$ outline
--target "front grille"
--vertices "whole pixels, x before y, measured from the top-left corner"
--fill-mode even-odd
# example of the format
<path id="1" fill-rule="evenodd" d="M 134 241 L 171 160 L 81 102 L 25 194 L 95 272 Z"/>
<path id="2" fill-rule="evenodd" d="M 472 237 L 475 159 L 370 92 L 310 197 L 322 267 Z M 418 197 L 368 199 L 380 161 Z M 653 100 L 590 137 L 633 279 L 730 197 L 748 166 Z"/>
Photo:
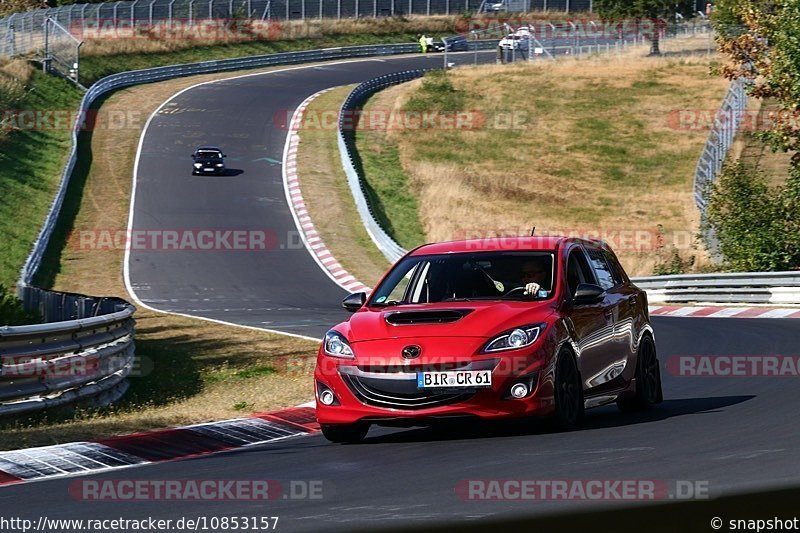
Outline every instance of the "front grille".
<path id="1" fill-rule="evenodd" d="M 426 390 L 417 390 L 416 385 L 416 380 L 401 380 L 373 379 L 361 376 L 343 374 L 342 376 L 345 382 L 356 397 L 365 404 L 380 407 L 413 410 L 442 406 L 467 400 L 474 395 L 475 390 L 468 390 L 453 392 Z"/>
<path id="2" fill-rule="evenodd" d="M 493 370 L 498 362 L 497 358 L 481 360 L 444 363 L 408 363 L 401 366 L 384 366 L 380 365 L 360 366 L 340 366 L 340 374 L 352 393 L 363 403 L 378 407 L 404 409 L 410 410 L 431 408 L 465 401 L 471 398 L 479 389 L 435 389 L 421 390 L 417 388 L 416 371 L 468 370 Z"/>

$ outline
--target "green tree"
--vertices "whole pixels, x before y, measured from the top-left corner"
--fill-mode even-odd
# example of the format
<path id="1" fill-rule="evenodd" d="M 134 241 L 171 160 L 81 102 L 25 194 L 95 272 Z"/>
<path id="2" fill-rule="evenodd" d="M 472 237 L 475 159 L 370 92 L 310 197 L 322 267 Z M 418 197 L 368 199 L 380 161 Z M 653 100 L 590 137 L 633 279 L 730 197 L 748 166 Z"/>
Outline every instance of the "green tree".
<path id="1" fill-rule="evenodd" d="M 770 128 L 759 136 L 775 150 L 795 152 L 792 158 L 793 168 L 800 166 L 800 66 L 800 2 L 796 0 L 719 0 L 717 10 L 713 18 L 720 50 L 729 60 L 720 70 L 722 74 L 730 79 L 743 77 L 751 81 L 750 94 L 755 97 L 773 99 L 780 107 L 779 112 L 772 114 Z"/>
<path id="2" fill-rule="evenodd" d="M 800 267 L 800 174 L 795 169 L 784 186 L 770 187 L 763 175 L 738 162 L 724 167 L 717 181 L 707 193 L 708 207 L 706 224 L 713 229 L 719 242 L 719 247 L 729 268 L 744 271 L 763 271 L 790 270 Z"/>
<path id="3" fill-rule="evenodd" d="M 645 36 L 651 43 L 650 55 L 661 55 L 659 45 L 661 32 L 666 28 L 667 22 L 674 19 L 676 13 L 686 16 L 693 13 L 694 0 L 594 0 L 594 8 L 602 18 L 611 20 L 634 19 L 640 21 L 643 27 Z"/>

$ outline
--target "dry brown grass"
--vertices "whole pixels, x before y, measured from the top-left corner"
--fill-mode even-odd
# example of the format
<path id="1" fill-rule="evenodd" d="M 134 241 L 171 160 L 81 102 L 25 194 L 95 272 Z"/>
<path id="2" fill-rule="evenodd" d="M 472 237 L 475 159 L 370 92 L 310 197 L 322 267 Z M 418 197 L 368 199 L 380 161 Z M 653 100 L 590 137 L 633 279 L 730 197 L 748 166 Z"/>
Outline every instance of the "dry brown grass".
<path id="1" fill-rule="evenodd" d="M 157 23 L 149 28 L 136 30 L 108 28 L 91 29 L 84 37 L 86 41 L 81 50 L 82 55 L 90 56 L 141 53 L 146 52 L 169 52 L 199 46 L 240 43 L 254 41 L 286 41 L 300 39 L 316 39 L 328 36 L 370 34 L 375 35 L 426 32 L 453 32 L 459 18 L 454 16 L 435 16 L 429 17 L 414 16 L 406 18 L 393 17 L 333 20 L 329 19 L 313 19 L 277 22 L 261 21 L 237 21 L 230 23 L 223 21 L 199 21 L 193 25 Z"/>
<path id="2" fill-rule="evenodd" d="M 343 267 L 363 283 L 372 288 L 389 265 L 372 243 L 360 219 L 343 170 L 337 144 L 336 128 L 307 127 L 300 130 L 300 143 L 298 151 L 298 173 L 302 194 L 310 215 L 322 239 Z M 306 112 L 308 117 L 315 117 L 327 112 L 336 111 L 354 86 L 344 86 L 320 95 L 310 104 Z M 308 125 L 315 124 L 309 120 Z"/>
<path id="3" fill-rule="evenodd" d="M 685 49 L 686 57 L 643 58 L 647 47 L 636 47 L 611 58 L 569 59 L 556 62 L 479 67 L 452 71 L 452 82 L 465 98 L 465 109 L 477 110 L 488 118 L 487 126 L 480 129 L 436 131 L 424 136 L 415 131 L 394 131 L 389 134 L 399 145 L 402 162 L 419 197 L 421 218 L 429 240 L 446 240 L 470 235 L 527 233 L 534 224 L 540 233 L 577 233 L 635 231 L 654 235 L 662 225 L 668 243 L 675 239 L 684 256 L 698 255 L 698 266 L 706 261 L 704 252 L 692 248 L 691 241 L 699 223 L 691 192 L 693 170 L 708 132 L 676 128 L 670 119 L 680 109 L 717 109 L 728 84 L 709 74 L 709 58 L 693 56 L 693 50 L 705 42 L 705 38 L 688 40 L 685 48 L 676 41 L 664 42 L 664 50 L 678 56 Z M 610 241 L 631 275 L 649 275 L 659 258 L 652 250 L 638 251 Z M 492 119 L 503 114 L 527 117 L 519 129 L 497 129 Z M 405 85 L 397 98 L 406 98 L 419 88 L 420 81 Z"/>
<path id="4" fill-rule="evenodd" d="M 66 421 L 38 420 L 7 427 L 0 434 L 0 448 L 5 449 L 100 437 L 173 425 L 224 419 L 298 404 L 313 398 L 311 375 L 317 342 L 140 309 L 137 313 L 137 356 L 142 359 L 143 376 L 131 378 L 131 388 L 118 409 L 100 414 L 80 413 Z M 141 113 L 141 120 L 130 122 L 133 127 L 96 129 L 91 140 L 93 162 L 85 187 L 79 213 L 75 222 L 75 231 L 103 228 L 126 228 L 133 159 L 141 130 L 147 117 L 154 109 L 178 90 L 201 81 L 231 77 L 232 73 L 182 79 L 121 90 L 106 100 L 99 114 L 101 118 L 115 111 L 127 113 L 134 109 Z M 128 298 L 121 274 L 123 251 L 92 251 L 68 245 L 63 252 L 54 289 Z"/>
<path id="5" fill-rule="evenodd" d="M 7 135 L 12 126 L 3 123 L 4 119 L 3 114 L 7 111 L 13 109 L 18 105 L 18 101 L 25 95 L 26 86 L 33 72 L 33 68 L 28 61 L 21 60 L 0 60 L 0 140 Z"/>

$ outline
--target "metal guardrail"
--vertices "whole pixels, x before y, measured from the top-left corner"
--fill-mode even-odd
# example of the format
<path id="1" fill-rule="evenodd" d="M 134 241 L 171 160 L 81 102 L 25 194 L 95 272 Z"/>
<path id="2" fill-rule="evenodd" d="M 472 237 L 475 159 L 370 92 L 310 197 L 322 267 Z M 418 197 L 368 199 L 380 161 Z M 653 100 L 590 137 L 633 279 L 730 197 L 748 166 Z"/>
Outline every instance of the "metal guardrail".
<path id="1" fill-rule="evenodd" d="M 689 302 L 712 303 L 800 304 L 800 272 L 770 272 L 766 273 L 720 273 L 658 276 L 633 278 L 634 283 L 647 291 L 649 301 L 653 303 Z M 371 239 L 388 260 L 393 263 L 407 252 L 387 234 L 376 219 L 367 199 L 363 178 L 358 165 L 359 158 L 355 146 L 355 131 L 344 127 L 345 117 L 350 116 L 372 95 L 384 88 L 420 77 L 425 71 L 415 70 L 379 77 L 360 84 L 350 93 L 341 108 L 338 132 L 338 143 L 343 167 L 361 219 Z M 701 163 L 711 163 L 703 167 L 709 171 L 706 175 L 713 180 L 720 168 L 724 154 L 720 151 L 723 145 L 726 152 L 740 123 L 746 100 L 743 83 L 734 82 L 722 106 L 720 116 L 728 119 L 718 119 L 701 158 Z M 695 180 L 695 192 L 699 189 L 696 175 Z M 599 45 L 596 50 L 601 53 L 602 49 Z"/>
<path id="2" fill-rule="evenodd" d="M 111 403 L 127 391 L 126 379 L 134 365 L 134 306 L 119 298 L 97 298 L 77 294 L 63 293 L 31 287 L 22 287 L 19 294 L 27 310 L 37 310 L 44 318 L 44 324 L 0 327 L 0 416 L 14 415 L 83 400 L 95 405 Z"/>
<path id="3" fill-rule="evenodd" d="M 424 70 L 413 70 L 380 77 L 359 84 L 347 97 L 341 108 L 337 136 L 342 165 L 360 217 L 367 232 L 373 242 L 391 264 L 405 254 L 406 250 L 390 237 L 377 220 L 367 197 L 363 172 L 360 167 L 360 160 L 355 144 L 355 131 L 345 128 L 345 117 L 352 117 L 355 110 L 363 105 L 369 97 L 382 89 L 420 77 L 424 74 Z M 610 42 L 575 47 L 573 44 L 559 45 L 552 43 L 539 43 L 543 48 L 547 48 L 547 56 L 552 59 L 556 55 L 565 56 L 569 54 L 583 55 L 585 48 L 588 53 L 607 54 L 619 53 L 628 43 L 626 36 L 612 46 Z M 473 51 L 496 49 L 500 39 L 486 39 L 470 41 Z M 697 33 L 698 25 L 684 26 L 673 28 L 673 34 L 662 36 L 663 40 Z M 529 50 L 525 55 L 511 54 L 512 60 L 518 57 L 527 60 L 533 59 Z M 637 34 L 632 36 L 633 44 L 644 41 L 644 37 Z M 498 61 L 502 58 L 498 52 Z M 703 26 L 704 32 L 708 28 Z"/>
<path id="4" fill-rule="evenodd" d="M 80 105 L 78 116 L 72 130 L 72 145 L 69 157 L 62 176 L 61 182 L 43 227 L 21 272 L 20 286 L 30 285 L 34 275 L 38 269 L 50 238 L 54 230 L 76 161 L 77 153 L 77 139 L 81 129 L 83 120 L 94 101 L 106 93 L 124 87 L 194 75 L 328 60 L 374 56 L 391 55 L 418 52 L 418 44 L 392 44 L 385 45 L 353 46 L 273 54 L 152 68 L 114 74 L 103 78 L 92 85 L 84 95 Z"/>
<path id="5" fill-rule="evenodd" d="M 800 304 L 800 272 L 786 271 L 787 272 L 746 273 L 723 273 L 658 276 L 633 278 L 634 284 L 647 291 L 649 301 L 653 303 L 682 303 L 691 302 L 714 303 L 750 303 L 780 305 L 785 304 Z"/>
<path id="6" fill-rule="evenodd" d="M 40 311 L 45 320 L 44 324 L 0 327 L 0 416 L 17 414 L 74 402 L 91 400 L 97 404 L 106 404 L 120 397 L 127 388 L 127 378 L 134 363 L 134 306 L 123 300 L 112 298 L 99 298 L 39 289 L 31 286 L 55 228 L 77 159 L 77 143 L 84 119 L 95 100 L 106 93 L 124 87 L 193 75 L 337 59 L 400 54 L 419 51 L 416 44 L 385 45 L 345 47 L 265 55 L 154 68 L 120 73 L 103 78 L 91 86 L 84 95 L 72 131 L 72 146 L 59 186 L 43 226 L 21 271 L 16 291 L 27 309 Z"/>
<path id="7" fill-rule="evenodd" d="M 127 0 L 114 2 L 74 4 L 13 14 L 0 20 L 0 57 L 31 53 L 42 49 L 44 42 L 43 25 L 48 17 L 71 31 L 81 40 L 86 33 L 126 37 L 133 34 L 143 35 L 152 27 L 157 32 L 169 33 L 171 27 L 184 32 L 186 27 L 214 20 L 251 20 L 272 22 L 280 32 L 280 22 L 300 20 L 332 19 L 418 15 L 457 15 L 480 12 L 483 0 Z M 592 0 L 526 0 L 526 11 L 542 10 L 577 11 L 591 11 Z"/>
<path id="8" fill-rule="evenodd" d="M 353 117 L 356 111 L 370 96 L 387 87 L 412 80 L 423 76 L 425 71 L 420 69 L 400 72 L 372 79 L 358 85 L 348 96 L 340 108 L 337 137 L 342 164 L 361 219 L 367 232 L 374 243 L 391 263 L 395 262 L 407 252 L 389 236 L 377 220 L 367 198 L 365 183 L 360 170 L 360 160 L 355 147 L 355 131 L 356 121 L 349 121 L 354 126 L 346 129 L 345 124 L 346 117 Z"/>

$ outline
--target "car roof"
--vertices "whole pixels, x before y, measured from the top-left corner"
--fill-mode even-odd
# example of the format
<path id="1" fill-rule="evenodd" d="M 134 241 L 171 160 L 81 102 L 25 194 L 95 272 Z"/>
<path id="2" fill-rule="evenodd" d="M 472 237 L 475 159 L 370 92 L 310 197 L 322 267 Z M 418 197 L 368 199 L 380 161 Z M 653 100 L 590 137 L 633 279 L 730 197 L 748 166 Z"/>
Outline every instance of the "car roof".
<path id="1" fill-rule="evenodd" d="M 460 240 L 425 244 L 417 248 L 409 254 L 413 256 L 435 254 L 478 252 L 505 251 L 548 251 L 553 252 L 567 244 L 572 243 L 590 244 L 595 246 L 606 247 L 602 241 L 574 237 L 554 236 L 500 236 L 480 239 Z"/>
<path id="2" fill-rule="evenodd" d="M 419 255 L 468 252 L 521 250 L 555 250 L 558 246 L 563 237 L 490 237 L 488 238 L 452 241 L 426 244 L 414 250 L 412 255 Z"/>
<path id="3" fill-rule="evenodd" d="M 209 151 L 221 151 L 220 147 L 214 146 L 200 146 L 196 148 L 196 151 L 202 151 L 200 150 Z"/>

